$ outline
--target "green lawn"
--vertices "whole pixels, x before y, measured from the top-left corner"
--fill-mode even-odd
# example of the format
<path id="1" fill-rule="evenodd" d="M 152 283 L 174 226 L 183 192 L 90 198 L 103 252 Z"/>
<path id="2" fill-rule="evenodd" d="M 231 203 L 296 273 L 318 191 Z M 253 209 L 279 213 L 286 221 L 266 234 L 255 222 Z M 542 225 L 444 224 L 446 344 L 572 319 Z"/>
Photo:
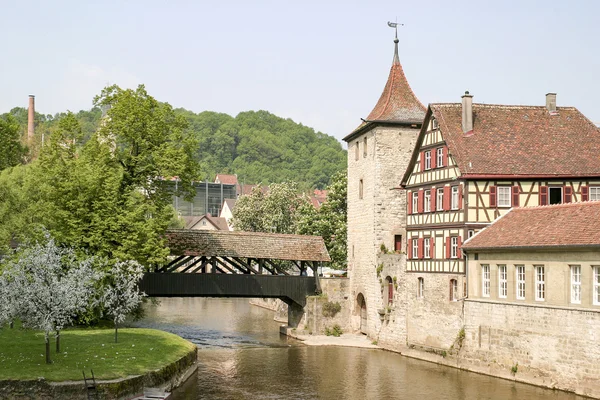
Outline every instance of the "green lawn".
<path id="1" fill-rule="evenodd" d="M 49 381 L 82 380 L 82 369 L 88 374 L 92 368 L 97 379 L 112 379 L 132 375 L 137 375 L 159 368 L 179 359 L 193 349 L 195 345 L 175 335 L 165 332 L 151 329 L 131 328 L 119 329 L 119 343 L 114 343 L 114 329 L 71 329 L 61 332 L 61 352 L 56 354 L 54 337 L 51 341 L 51 354 L 52 364 L 45 364 L 45 345 L 43 332 L 27 330 L 16 327 L 12 329 L 6 327 L 0 328 L 0 380 L 13 379 L 37 379 L 42 377 Z"/>

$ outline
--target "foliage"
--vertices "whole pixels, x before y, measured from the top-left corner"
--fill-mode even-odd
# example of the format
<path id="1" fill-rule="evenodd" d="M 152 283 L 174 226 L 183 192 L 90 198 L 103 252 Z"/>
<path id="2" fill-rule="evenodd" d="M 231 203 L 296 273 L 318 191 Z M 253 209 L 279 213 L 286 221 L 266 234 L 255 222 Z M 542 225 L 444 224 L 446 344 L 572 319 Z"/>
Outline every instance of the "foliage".
<path id="1" fill-rule="evenodd" d="M 325 317 L 334 317 L 337 313 L 341 311 L 341 306 L 339 302 L 328 302 L 330 301 L 323 303 L 322 310 L 322 315 Z"/>
<path id="2" fill-rule="evenodd" d="M 517 363 L 511 367 L 511 373 L 515 376 L 518 371 L 518 363 Z"/>
<path id="3" fill-rule="evenodd" d="M 12 305 L 4 313 L 3 319 L 18 317 L 25 327 L 42 330 L 45 334 L 46 352 L 46 362 L 51 363 L 49 351 L 49 335 L 52 330 L 58 332 L 72 323 L 77 314 L 85 310 L 88 304 L 99 276 L 92 268 L 93 258 L 88 258 L 77 260 L 74 253 L 71 249 L 62 249 L 56 246 L 54 240 L 50 239 L 44 244 L 38 243 L 21 251 L 14 260 L 8 260 L 8 265 L 3 274 L 3 280 L 6 286 L 2 293 L 3 297 L 0 301 Z"/>
<path id="4" fill-rule="evenodd" d="M 97 379 L 115 379 L 135 375 L 141 375 L 150 371 L 156 371 L 177 360 L 194 350 L 195 345 L 173 334 L 157 330 L 134 328 L 121 329 L 119 343 L 113 343 L 113 330 L 90 328 L 83 329 L 69 328 L 61 333 L 64 342 L 61 354 L 55 356 L 52 364 L 45 364 L 39 344 L 43 338 L 43 333 L 22 329 L 16 324 L 14 329 L 0 329 L 0 366 L 0 380 L 35 380 L 42 378 L 48 381 L 82 381 L 82 369 L 88 373 L 92 368 Z"/>
<path id="5" fill-rule="evenodd" d="M 138 263 L 134 261 L 121 261 L 114 264 L 108 276 L 103 289 L 103 293 L 101 303 L 106 310 L 107 314 L 112 317 L 115 329 L 115 343 L 118 343 L 118 325 L 124 321 L 126 316 L 132 312 L 141 302 L 145 295 L 139 292 L 138 283 L 142 276 L 144 271 L 142 266 Z"/>
<path id="6" fill-rule="evenodd" d="M 338 337 L 342 335 L 344 333 L 343 332 L 339 324 L 335 324 L 331 329 L 328 327 L 325 328 L 325 332 L 326 336 L 331 336 Z"/>
<path id="7" fill-rule="evenodd" d="M 9 115 L 0 118 L 0 170 L 13 166 L 19 165 L 25 161 L 25 156 L 27 152 L 27 148 L 21 144 L 20 129 L 19 125 L 16 119 Z"/>
<path id="8" fill-rule="evenodd" d="M 381 263 L 377 265 L 376 270 L 377 277 L 380 277 L 381 273 L 382 272 L 384 267 L 383 263 Z M 381 279 L 380 280 L 381 282 Z"/>
<path id="9" fill-rule="evenodd" d="M 318 211 L 311 207 L 302 207 L 300 211 L 300 218 L 297 233 L 322 236 L 332 261 L 330 266 L 335 269 L 345 269 L 347 265 L 347 179 L 346 172 L 342 171 L 334 175 L 331 179 L 331 183 L 328 187 L 327 200 Z"/>

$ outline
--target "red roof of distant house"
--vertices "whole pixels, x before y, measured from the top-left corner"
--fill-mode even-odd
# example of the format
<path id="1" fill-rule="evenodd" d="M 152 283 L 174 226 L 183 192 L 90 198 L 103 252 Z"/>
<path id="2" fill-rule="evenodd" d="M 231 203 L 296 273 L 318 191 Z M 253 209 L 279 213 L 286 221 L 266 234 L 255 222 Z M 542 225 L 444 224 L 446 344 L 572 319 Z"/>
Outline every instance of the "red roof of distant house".
<path id="1" fill-rule="evenodd" d="M 466 135 L 462 131 L 462 104 L 431 104 L 430 108 L 439 125 L 447 145 L 463 176 L 474 175 L 564 176 L 600 176 L 600 130 L 574 107 L 557 107 L 557 113 L 551 113 L 543 106 L 522 106 L 473 104 L 473 131 Z"/>
<path id="2" fill-rule="evenodd" d="M 236 175 L 226 174 L 217 174 L 215 179 L 215 183 L 230 184 L 234 184 L 234 185 L 238 184 L 238 180 Z"/>
<path id="3" fill-rule="evenodd" d="M 423 120 L 426 108 L 417 98 L 411 88 L 407 80 L 398 56 L 398 45 L 396 39 L 395 44 L 395 52 L 392 66 L 385 86 L 383 92 L 374 108 L 368 116 L 366 120 L 349 135 L 344 138 L 345 141 L 349 141 L 360 130 L 370 123 L 383 122 L 394 123 L 409 123 L 420 124 Z"/>
<path id="4" fill-rule="evenodd" d="M 578 247 L 600 246 L 600 201 L 590 201 L 586 202 L 534 207 L 515 208 L 472 237 L 463 244 L 462 248 L 468 250 L 494 249 L 499 250 L 505 249 L 561 247 L 561 246 Z"/>

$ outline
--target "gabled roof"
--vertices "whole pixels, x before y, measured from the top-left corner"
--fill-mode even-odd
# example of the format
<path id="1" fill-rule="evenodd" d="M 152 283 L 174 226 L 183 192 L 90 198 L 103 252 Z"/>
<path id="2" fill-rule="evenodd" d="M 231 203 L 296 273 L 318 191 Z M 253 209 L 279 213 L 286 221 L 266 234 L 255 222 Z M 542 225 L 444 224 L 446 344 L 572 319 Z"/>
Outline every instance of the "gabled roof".
<path id="1" fill-rule="evenodd" d="M 226 174 L 217 174 L 215 178 L 215 183 L 230 184 L 234 184 L 235 186 L 238 182 L 237 176 L 236 175 Z"/>
<path id="2" fill-rule="evenodd" d="M 230 211 L 232 211 L 235 206 L 236 200 L 237 199 L 224 199 L 224 205 L 226 204 Z M 222 209 L 224 208 L 223 206 Z"/>
<path id="3" fill-rule="evenodd" d="M 464 178 L 483 176 L 488 177 L 492 175 L 498 178 L 523 177 L 567 177 L 600 176 L 600 130 L 580 112 L 575 107 L 558 107 L 556 113 L 551 113 L 543 106 L 497 105 L 473 104 L 473 130 L 467 134 L 462 133 L 462 103 L 450 103 L 448 104 L 430 104 L 409 166 L 402 181 L 405 184 L 413 170 L 431 116 L 436 117 L 443 137 L 448 147 L 448 153 L 452 156 Z"/>
<path id="4" fill-rule="evenodd" d="M 201 256 L 221 256 L 263 259 L 274 259 L 304 261 L 331 261 L 323 240 L 320 236 L 311 236 L 231 231 L 187 230 L 168 230 L 166 234 L 168 241 L 168 245 L 173 255 Z"/>
<path id="5" fill-rule="evenodd" d="M 539 248 L 576 247 L 600 247 L 600 202 L 596 201 L 533 207 L 515 208 L 469 239 L 463 244 L 462 248 L 468 250 L 481 250 L 486 249 L 493 250 Z"/>
<path id="6" fill-rule="evenodd" d="M 223 230 L 228 231 L 229 227 L 227 223 L 225 218 L 221 217 L 214 217 L 209 214 L 205 214 L 201 216 L 189 216 L 183 217 L 185 222 L 185 229 L 194 229 L 195 226 L 199 224 L 202 220 L 206 220 L 218 230 Z"/>
<path id="7" fill-rule="evenodd" d="M 425 107 L 417 98 L 411 88 L 407 80 L 398 56 L 398 38 L 395 39 L 395 50 L 393 62 L 385 87 L 375 107 L 368 116 L 354 131 L 343 139 L 348 142 L 372 125 L 379 123 L 414 124 L 421 124 L 425 113 Z"/>

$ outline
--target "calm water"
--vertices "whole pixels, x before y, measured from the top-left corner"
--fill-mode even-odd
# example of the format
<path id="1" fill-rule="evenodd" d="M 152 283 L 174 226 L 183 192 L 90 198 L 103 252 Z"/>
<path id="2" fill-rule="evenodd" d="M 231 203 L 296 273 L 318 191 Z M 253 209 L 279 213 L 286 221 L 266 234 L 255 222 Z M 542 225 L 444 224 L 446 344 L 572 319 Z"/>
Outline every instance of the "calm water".
<path id="1" fill-rule="evenodd" d="M 161 305 L 149 307 L 147 318 L 137 324 L 176 333 L 198 345 L 200 365 L 197 373 L 174 393 L 174 400 L 189 399 L 333 399 L 337 400 L 388 399 L 532 399 L 583 399 L 577 396 L 480 375 L 407 358 L 388 351 L 334 347 L 309 347 L 279 334 L 279 324 L 273 321 L 273 312 L 249 305 L 246 299 L 199 299 L 161 299 Z"/>

